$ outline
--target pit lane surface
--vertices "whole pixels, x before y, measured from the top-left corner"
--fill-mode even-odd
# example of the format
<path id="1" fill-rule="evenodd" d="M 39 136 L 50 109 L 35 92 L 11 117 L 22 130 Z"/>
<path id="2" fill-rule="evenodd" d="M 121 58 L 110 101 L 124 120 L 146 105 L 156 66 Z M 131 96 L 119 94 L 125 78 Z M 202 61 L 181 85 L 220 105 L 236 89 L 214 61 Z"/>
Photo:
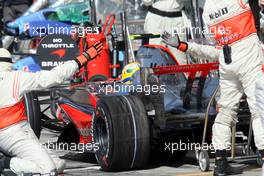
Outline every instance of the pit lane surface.
<path id="1" fill-rule="evenodd" d="M 195 160 L 193 152 L 189 152 L 184 160 L 179 162 L 177 159 L 168 159 L 164 157 L 154 157 L 144 170 L 137 170 L 124 172 L 120 172 L 110 173 L 102 172 L 97 164 L 95 159 L 92 154 L 82 154 L 74 152 L 64 151 L 56 151 L 50 149 L 49 152 L 52 155 L 56 155 L 61 157 L 66 160 L 66 169 L 64 175 L 68 176 L 72 175 L 77 176 L 118 176 L 125 175 L 132 176 L 136 175 L 145 176 L 202 176 L 211 176 L 212 174 L 213 164 L 210 165 L 211 172 L 202 172 L 199 170 Z M 244 167 L 244 171 L 243 176 L 261 176 L 261 169 L 256 163 L 256 161 L 251 159 L 252 160 L 243 160 L 236 163 L 233 165 L 238 165 Z M 41 134 L 41 142 L 46 143 L 49 141 L 55 141 L 58 136 L 59 135 L 55 133 L 44 129 Z"/>

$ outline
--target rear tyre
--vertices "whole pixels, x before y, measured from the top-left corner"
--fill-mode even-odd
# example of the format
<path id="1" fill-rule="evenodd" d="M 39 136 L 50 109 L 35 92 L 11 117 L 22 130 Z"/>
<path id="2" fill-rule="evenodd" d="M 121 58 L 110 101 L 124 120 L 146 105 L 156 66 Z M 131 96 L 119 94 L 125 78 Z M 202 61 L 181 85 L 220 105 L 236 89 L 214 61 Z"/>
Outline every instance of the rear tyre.
<path id="1" fill-rule="evenodd" d="M 37 93 L 35 92 L 30 92 L 24 95 L 25 106 L 26 114 L 28 118 L 28 122 L 29 122 L 31 127 L 35 134 L 38 138 L 40 137 L 41 127 L 41 111 L 38 99 Z"/>
<path id="2" fill-rule="evenodd" d="M 104 171 L 118 171 L 123 170 L 138 169 L 143 167 L 147 162 L 149 157 L 150 147 L 150 136 L 149 125 L 145 110 L 144 105 L 138 97 L 132 96 L 110 96 L 106 97 L 101 97 L 98 102 L 92 124 L 93 130 L 93 142 L 98 146 L 95 150 L 95 155 L 98 162 Z"/>

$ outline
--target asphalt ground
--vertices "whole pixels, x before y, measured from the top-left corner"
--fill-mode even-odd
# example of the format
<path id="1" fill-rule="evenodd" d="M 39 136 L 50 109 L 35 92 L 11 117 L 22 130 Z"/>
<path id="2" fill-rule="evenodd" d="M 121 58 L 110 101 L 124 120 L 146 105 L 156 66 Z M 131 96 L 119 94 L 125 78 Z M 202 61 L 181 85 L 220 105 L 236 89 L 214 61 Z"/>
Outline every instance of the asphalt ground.
<path id="1" fill-rule="evenodd" d="M 64 175 L 89 176 L 116 176 L 127 175 L 132 176 L 136 175 L 143 176 L 202 176 L 209 176 L 213 175 L 212 170 L 214 166 L 212 158 L 209 172 L 201 172 L 195 159 L 194 151 L 189 152 L 185 158 L 180 161 L 176 158 L 168 158 L 164 156 L 151 156 L 149 163 L 143 170 L 137 170 L 122 172 L 114 172 L 108 173 L 101 171 L 100 167 L 97 165 L 96 160 L 93 154 L 87 153 L 80 153 L 69 151 L 56 151 L 49 148 L 49 152 L 52 156 L 56 155 L 66 160 L 66 169 Z M 261 176 L 261 168 L 257 164 L 256 159 L 244 159 L 233 162 L 232 164 L 236 166 L 243 167 L 244 171 L 243 176 Z M 41 134 L 41 142 L 44 143 L 57 140 L 58 134 L 44 129 Z"/>
<path id="2" fill-rule="evenodd" d="M 132 176 L 213 176 L 214 161 L 215 160 L 211 159 L 209 172 L 203 172 L 199 169 L 198 164 L 195 158 L 195 155 L 193 151 L 188 152 L 187 156 L 182 159 L 172 157 L 168 158 L 167 156 L 158 155 L 154 157 L 152 154 L 149 162 L 144 169 L 140 170 L 136 170 L 123 172 L 103 172 L 97 164 L 96 160 L 93 154 L 89 153 L 79 153 L 71 151 L 47 149 L 51 156 L 56 156 L 66 160 L 66 168 L 64 174 L 66 176 L 121 176 L 125 175 Z M 244 168 L 244 173 L 239 176 L 261 176 L 261 169 L 258 165 L 255 159 L 243 159 L 232 163 L 232 165 L 238 166 Z M 46 144 L 51 143 L 56 141 L 59 135 L 59 133 L 47 129 L 43 129 L 41 133 L 40 141 L 42 144 Z M 50 112 L 45 112 L 46 115 L 50 116 Z M 4 175 L 9 175 L 8 173 Z"/>
<path id="3" fill-rule="evenodd" d="M 195 158 L 194 152 L 190 151 L 184 159 L 173 158 L 159 155 L 155 156 L 151 156 L 150 160 L 144 169 L 140 170 L 135 170 L 123 172 L 103 172 L 97 164 L 96 160 L 93 154 L 89 153 L 80 153 L 71 151 L 61 150 L 56 150 L 49 148 L 48 150 L 49 154 L 53 157 L 60 157 L 66 161 L 66 167 L 63 175 L 68 176 L 121 176 L 125 175 L 132 176 L 212 176 L 214 164 L 213 163 L 213 159 L 211 159 L 210 170 L 207 172 L 202 172 L 199 168 Z M 261 168 L 257 164 L 256 159 L 244 159 L 242 160 L 238 160 L 232 163 L 233 166 L 242 167 L 244 168 L 244 173 L 238 176 L 261 176 Z M 59 134 L 55 132 L 49 130 L 43 129 L 41 135 L 40 140 L 43 145 L 56 140 Z M 8 171 L 0 175 L 7 176 L 15 176 Z"/>
<path id="4" fill-rule="evenodd" d="M 125 175 L 132 176 L 213 176 L 214 159 L 210 159 L 210 168 L 209 172 L 202 172 L 199 168 L 198 164 L 195 158 L 195 152 L 191 151 L 182 159 L 172 157 L 168 158 L 167 156 L 157 155 L 155 156 L 151 155 L 148 165 L 144 169 L 140 170 L 136 170 L 123 172 L 103 172 L 97 164 L 96 160 L 93 154 L 89 153 L 78 153 L 70 151 L 61 151 L 49 149 L 49 154 L 58 156 L 61 158 L 66 160 L 66 168 L 64 174 L 66 176 L 116 176 L 121 176 Z M 257 164 L 256 159 L 243 159 L 232 163 L 232 165 L 242 167 L 244 168 L 244 172 L 240 175 L 247 176 L 261 176 L 261 167 Z M 58 133 L 46 129 L 42 129 L 40 140 L 42 144 L 46 144 L 52 141 L 56 141 L 59 135 Z M 51 117 L 49 110 L 45 114 Z"/>

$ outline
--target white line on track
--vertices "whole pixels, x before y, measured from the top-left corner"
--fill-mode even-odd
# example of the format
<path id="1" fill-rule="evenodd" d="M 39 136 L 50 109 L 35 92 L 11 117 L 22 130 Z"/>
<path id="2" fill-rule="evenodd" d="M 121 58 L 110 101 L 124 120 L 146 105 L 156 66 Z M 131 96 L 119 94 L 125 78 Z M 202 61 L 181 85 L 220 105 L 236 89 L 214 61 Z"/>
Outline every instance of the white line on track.
<path id="1" fill-rule="evenodd" d="M 101 167 L 99 166 L 93 166 L 89 167 L 81 168 L 65 169 L 64 172 L 80 171 L 89 170 L 100 170 Z"/>

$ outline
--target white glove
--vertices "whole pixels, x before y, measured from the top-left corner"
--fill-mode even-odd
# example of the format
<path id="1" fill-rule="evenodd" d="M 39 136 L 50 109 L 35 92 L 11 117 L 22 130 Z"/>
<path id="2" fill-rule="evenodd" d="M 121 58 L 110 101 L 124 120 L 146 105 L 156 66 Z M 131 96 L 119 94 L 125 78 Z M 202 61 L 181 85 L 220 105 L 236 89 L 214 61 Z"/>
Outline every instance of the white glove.
<path id="1" fill-rule="evenodd" d="M 165 31 L 162 35 L 161 37 L 163 42 L 166 43 L 166 44 L 176 48 L 178 48 L 181 42 L 177 33 L 175 37 L 172 37 L 172 35 Z"/>
<path id="2" fill-rule="evenodd" d="M 142 1 L 145 6 L 151 6 L 153 4 L 153 0 L 144 0 Z"/>
<path id="3" fill-rule="evenodd" d="M 165 31 L 162 35 L 161 37 L 163 42 L 166 44 L 176 48 L 181 51 L 184 52 L 186 52 L 188 48 L 188 44 L 184 42 L 181 41 L 178 34 L 177 34 L 173 37 L 172 35 Z"/>

